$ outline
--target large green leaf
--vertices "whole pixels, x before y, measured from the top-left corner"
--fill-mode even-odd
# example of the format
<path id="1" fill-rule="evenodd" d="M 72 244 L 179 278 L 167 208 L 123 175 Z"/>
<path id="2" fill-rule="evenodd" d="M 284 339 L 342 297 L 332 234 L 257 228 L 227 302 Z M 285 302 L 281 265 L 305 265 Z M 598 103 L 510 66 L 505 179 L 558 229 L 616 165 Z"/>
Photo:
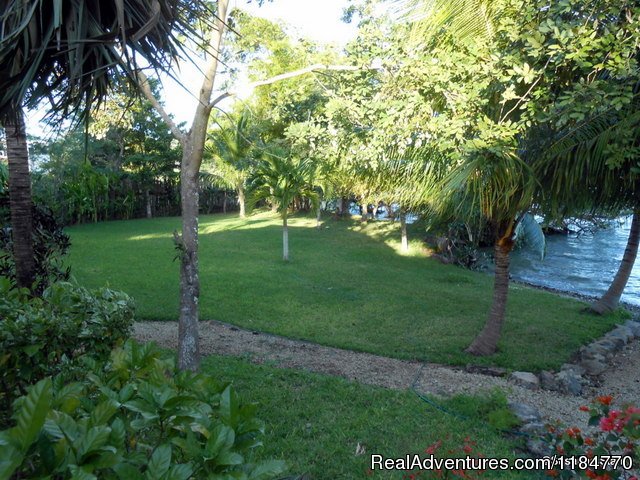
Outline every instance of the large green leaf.
<path id="1" fill-rule="evenodd" d="M 235 439 L 235 431 L 227 425 L 219 424 L 213 430 L 210 437 L 207 442 L 205 449 L 206 453 L 209 458 L 216 458 L 220 452 L 230 449 L 234 445 Z"/>
<path id="2" fill-rule="evenodd" d="M 106 424 L 115 414 L 118 410 L 118 406 L 111 400 L 106 400 L 97 405 L 97 407 L 91 412 L 90 421 L 90 426 L 97 426 Z"/>
<path id="3" fill-rule="evenodd" d="M 221 395 L 220 402 L 220 414 L 222 419 L 229 425 L 233 427 L 236 427 L 238 423 L 239 417 L 238 413 L 240 408 L 237 395 L 231 386 L 227 386 Z"/>
<path id="4" fill-rule="evenodd" d="M 42 428 L 50 408 L 52 397 L 52 386 L 50 377 L 37 382 L 39 383 L 30 388 L 28 394 L 23 398 L 16 416 L 16 424 L 14 431 L 19 442 L 19 447 L 22 451 L 26 451 L 36 439 Z"/>
<path id="5" fill-rule="evenodd" d="M 166 475 L 164 480 L 185 480 L 190 479 L 193 473 L 193 467 L 189 464 L 180 464 L 178 465 L 173 465 L 169 470 L 169 471 Z"/>
<path id="6" fill-rule="evenodd" d="M 249 476 L 249 480 L 268 480 L 280 475 L 284 473 L 287 469 L 285 462 L 276 460 L 272 460 L 260 464 L 255 467 L 251 472 Z"/>
<path id="7" fill-rule="evenodd" d="M 99 451 L 106 445 L 111 432 L 111 428 L 103 425 L 102 426 L 92 427 L 82 436 L 77 439 L 75 443 L 80 460 L 84 460 L 90 455 Z"/>
<path id="8" fill-rule="evenodd" d="M 72 474 L 71 480 L 97 480 L 97 477 L 83 469 L 83 468 L 76 465 L 70 465 L 69 468 Z"/>
<path id="9" fill-rule="evenodd" d="M 11 476 L 16 469 L 20 466 L 24 457 L 23 453 L 13 446 L 6 443 L 0 443 L 0 479 L 6 479 L 11 478 Z"/>
<path id="10" fill-rule="evenodd" d="M 170 445 L 163 445 L 155 449 L 154 453 L 153 453 L 146 472 L 146 478 L 150 480 L 160 480 L 168 472 L 171 462 L 171 457 L 172 453 Z"/>
<path id="11" fill-rule="evenodd" d="M 544 259 L 546 248 L 546 239 L 544 234 L 540 225 L 530 213 L 525 213 L 518 222 L 515 231 L 515 240 L 540 255 L 540 259 Z"/>

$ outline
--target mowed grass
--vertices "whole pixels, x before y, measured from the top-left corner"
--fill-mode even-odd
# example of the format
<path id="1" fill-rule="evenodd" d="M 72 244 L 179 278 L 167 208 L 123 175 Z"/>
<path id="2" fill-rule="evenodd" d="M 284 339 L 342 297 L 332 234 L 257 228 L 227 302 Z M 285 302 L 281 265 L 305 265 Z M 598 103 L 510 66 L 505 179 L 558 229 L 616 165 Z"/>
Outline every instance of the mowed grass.
<path id="1" fill-rule="evenodd" d="M 459 416 L 447 414 L 424 402 L 410 391 L 402 392 L 356 384 L 342 379 L 313 374 L 250 364 L 240 359 L 213 356 L 205 359 L 201 369 L 220 380 L 233 383 L 242 400 L 259 404 L 257 414 L 265 423 L 264 448 L 260 450 L 256 459 L 281 459 L 287 462 L 291 475 L 307 474 L 309 479 L 368 479 L 407 478 L 405 472 L 369 472 L 371 454 L 380 454 L 390 459 L 416 453 L 426 457 L 425 449 L 439 440 L 443 442 L 436 454 L 441 457 L 466 455 L 461 450 L 466 436 L 475 442 L 474 452 L 491 457 L 514 458 L 523 437 L 507 438 L 488 422 L 491 413 L 502 409 L 506 403 L 490 399 L 458 397 L 439 404 Z M 487 472 L 489 478 L 536 478 L 541 472 L 507 472 Z M 364 452 L 356 455 L 358 444 Z M 446 453 L 454 449 L 457 455 Z"/>
<path id="2" fill-rule="evenodd" d="M 279 218 L 271 213 L 261 213 L 242 220 L 233 215 L 202 216 L 200 220 L 200 315 L 202 319 L 214 319 L 253 329 L 345 348 L 405 359 L 416 359 L 449 364 L 492 364 L 514 369 L 536 370 L 557 368 L 583 344 L 601 335 L 622 319 L 620 313 L 600 318 L 582 313 L 583 303 L 546 292 L 517 285 L 511 285 L 506 320 L 498 354 L 485 358 L 472 357 L 462 352 L 484 325 L 492 299 L 493 277 L 442 264 L 431 258 L 421 247 L 419 239 L 414 240 L 409 255 L 399 253 L 399 225 L 386 222 L 363 224 L 356 221 L 326 221 L 323 229 L 315 229 L 315 219 L 297 217 L 290 220 L 291 262 L 282 262 L 281 226 Z M 96 287 L 105 285 L 125 291 L 135 298 L 140 320 L 176 320 L 178 315 L 179 267 L 171 233 L 181 225 L 178 217 L 81 225 L 68 229 L 73 243 L 69 257 L 73 274 L 81 284 Z"/>

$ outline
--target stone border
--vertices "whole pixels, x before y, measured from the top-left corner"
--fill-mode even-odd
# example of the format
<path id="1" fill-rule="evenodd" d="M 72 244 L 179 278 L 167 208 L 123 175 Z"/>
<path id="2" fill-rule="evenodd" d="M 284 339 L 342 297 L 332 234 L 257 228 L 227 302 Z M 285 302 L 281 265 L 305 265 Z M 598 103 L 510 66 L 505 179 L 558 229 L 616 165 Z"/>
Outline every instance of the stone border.
<path id="1" fill-rule="evenodd" d="M 608 332 L 601 338 L 581 347 L 575 356 L 574 363 L 563 364 L 559 372 L 542 371 L 539 375 L 528 372 L 514 372 L 509 376 L 513 382 L 525 388 L 535 390 L 540 388 L 548 390 L 580 396 L 584 386 L 589 385 L 608 369 L 615 355 L 634 339 L 640 339 L 640 320 L 630 320 Z M 508 407 L 522 423 L 518 430 L 526 436 L 526 450 L 535 457 L 539 457 L 551 454 L 550 447 L 541 437 L 545 431 L 545 425 L 538 409 L 528 404 L 509 401 Z"/>
<path id="2" fill-rule="evenodd" d="M 602 338 L 580 348 L 576 355 L 573 363 L 564 363 L 559 372 L 543 371 L 538 375 L 528 372 L 515 371 L 509 376 L 513 382 L 525 388 L 534 390 L 540 388 L 547 390 L 556 391 L 577 396 L 581 395 L 584 387 L 591 384 L 594 379 L 601 375 L 608 369 L 609 365 L 615 354 L 631 341 L 640 338 L 640 321 L 633 320 L 628 321 L 605 334 Z"/>

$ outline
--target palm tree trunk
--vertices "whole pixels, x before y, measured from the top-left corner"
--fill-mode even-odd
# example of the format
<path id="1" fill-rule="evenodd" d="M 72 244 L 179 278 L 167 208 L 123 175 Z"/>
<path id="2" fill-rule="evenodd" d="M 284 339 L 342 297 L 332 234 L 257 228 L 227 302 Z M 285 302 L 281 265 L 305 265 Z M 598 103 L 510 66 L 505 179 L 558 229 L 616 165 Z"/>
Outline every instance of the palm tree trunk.
<path id="1" fill-rule="evenodd" d="M 318 203 L 318 205 L 316 215 L 316 228 L 319 229 L 321 228 L 322 207 L 322 201 L 321 199 Z"/>
<path id="2" fill-rule="evenodd" d="M 467 353 L 478 356 L 485 356 L 495 353 L 500 337 L 506 310 L 509 282 L 509 273 L 510 253 L 513 247 L 513 226 L 510 226 L 505 234 L 496 242 L 495 249 L 495 272 L 493 302 L 491 308 L 487 321 L 483 329 L 466 350 Z"/>
<path id="3" fill-rule="evenodd" d="M 31 189 L 31 182 L 29 170 L 29 162 L 25 123 L 23 113 L 20 108 L 8 115 L 4 123 L 7 148 L 9 179 L 9 190 L 12 231 L 13 250 L 16 272 L 16 282 L 19 287 L 31 288 L 35 279 L 35 262 L 32 237 L 33 229 Z"/>
<path id="4" fill-rule="evenodd" d="M 227 212 L 227 197 L 228 199 L 227 191 L 225 190 L 223 198 L 223 214 L 226 214 Z"/>
<path id="5" fill-rule="evenodd" d="M 640 209 L 636 209 L 634 212 L 630 231 L 626 248 L 618 270 L 608 290 L 591 308 L 595 312 L 599 314 L 604 314 L 612 311 L 616 309 L 619 303 L 622 294 L 626 286 L 634 265 L 637 255 L 640 238 Z"/>
<path id="6" fill-rule="evenodd" d="M 181 254 L 180 291 L 179 335 L 178 346 L 178 365 L 181 370 L 198 371 L 200 362 L 198 327 L 199 272 L 198 267 L 198 216 L 199 206 L 198 173 L 193 167 L 193 163 L 190 157 L 193 141 L 189 139 L 182 159 L 181 174 L 182 233 L 180 241 Z"/>
<path id="7" fill-rule="evenodd" d="M 348 201 L 347 197 L 342 196 L 340 200 L 340 217 L 346 217 L 348 213 Z"/>
<path id="8" fill-rule="evenodd" d="M 285 216 L 283 216 L 283 260 L 285 261 L 289 261 L 289 253 L 288 230 L 287 217 L 285 213 Z"/>
<path id="9" fill-rule="evenodd" d="M 245 218 L 246 214 L 246 202 L 244 186 L 242 185 L 238 185 L 237 192 L 238 190 L 238 198 L 240 211 L 239 214 L 240 218 Z"/>
<path id="10" fill-rule="evenodd" d="M 404 252 L 408 252 L 409 250 L 407 231 L 406 216 L 406 211 L 401 208 L 400 213 L 401 234 L 402 250 Z"/>

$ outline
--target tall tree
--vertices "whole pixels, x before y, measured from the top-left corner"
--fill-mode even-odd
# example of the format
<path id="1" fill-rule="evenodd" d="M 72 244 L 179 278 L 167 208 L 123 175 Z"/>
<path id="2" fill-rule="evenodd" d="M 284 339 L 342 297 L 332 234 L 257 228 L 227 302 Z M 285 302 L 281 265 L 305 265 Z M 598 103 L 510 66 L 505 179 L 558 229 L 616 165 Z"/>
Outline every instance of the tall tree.
<path id="1" fill-rule="evenodd" d="M 426 124 L 460 126 L 459 120 L 464 120 L 459 142 L 454 140 L 449 172 L 442 179 L 431 184 L 430 202 L 441 210 L 454 206 L 457 215 L 464 217 L 465 212 L 479 212 L 494 226 L 496 272 L 493 303 L 485 327 L 466 351 L 478 355 L 488 355 L 496 350 L 504 319 L 508 287 L 509 257 L 518 223 L 533 204 L 539 183 L 533 164 L 538 160 L 532 147 L 530 131 L 533 125 L 549 123 L 558 126 L 584 114 L 584 110 L 607 108 L 616 103 L 623 105 L 629 102 L 624 91 L 610 92 L 606 79 L 635 70 L 634 54 L 637 42 L 625 17 L 633 18 L 624 2 L 584 2 L 572 9 L 569 16 L 566 4 L 541 2 L 464 0 L 443 2 L 437 1 L 418 2 L 431 11 L 417 31 L 424 38 L 418 44 L 432 64 L 448 66 L 415 86 L 437 111 L 437 119 Z M 478 69 L 473 82 L 459 83 L 464 74 L 460 67 Z M 616 35 L 628 39 L 614 56 L 609 50 Z M 452 108 L 458 95 L 465 100 L 464 110 Z M 436 89 L 441 77 L 449 87 Z M 478 13 L 486 20 L 476 27 Z M 544 195 L 555 196 L 555 191 L 545 190 Z M 453 66 L 446 56 L 457 58 Z M 429 69 L 424 64 L 417 67 L 424 72 Z"/>
<path id="2" fill-rule="evenodd" d="M 31 289 L 35 279 L 35 260 L 32 237 L 33 233 L 33 222 L 31 192 L 31 184 L 29 172 L 29 160 L 24 117 L 22 111 L 18 110 L 7 113 L 4 122 L 6 137 L 8 164 L 10 205 L 14 261 L 16 272 L 16 282 L 19 287 Z"/>

